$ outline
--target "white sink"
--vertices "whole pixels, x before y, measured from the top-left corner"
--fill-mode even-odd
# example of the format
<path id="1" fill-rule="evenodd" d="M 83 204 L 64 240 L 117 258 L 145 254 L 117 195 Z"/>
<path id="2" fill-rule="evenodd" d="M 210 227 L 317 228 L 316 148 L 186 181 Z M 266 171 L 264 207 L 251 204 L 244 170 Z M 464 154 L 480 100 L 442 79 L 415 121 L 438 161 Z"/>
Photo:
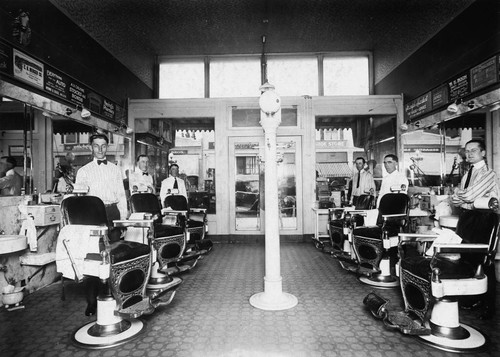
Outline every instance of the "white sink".
<path id="1" fill-rule="evenodd" d="M 23 250 L 27 248 L 27 237 L 20 235 L 0 235 L 0 254 L 7 254 Z"/>

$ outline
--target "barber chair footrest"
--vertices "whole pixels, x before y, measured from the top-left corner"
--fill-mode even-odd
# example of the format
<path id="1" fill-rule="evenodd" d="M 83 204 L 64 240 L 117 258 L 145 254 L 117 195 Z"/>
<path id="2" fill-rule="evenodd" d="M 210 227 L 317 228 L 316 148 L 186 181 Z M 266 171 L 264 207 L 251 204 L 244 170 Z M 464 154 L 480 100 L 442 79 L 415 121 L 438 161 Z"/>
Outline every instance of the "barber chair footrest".
<path id="1" fill-rule="evenodd" d="M 396 329 L 407 335 L 431 335 L 431 330 L 422 325 L 418 322 L 412 319 L 404 312 L 393 312 L 388 309 L 389 300 L 384 298 L 381 296 L 371 292 L 364 298 L 363 302 L 368 308 L 374 317 L 378 319 L 382 319 L 385 325 L 386 326 L 391 329 Z"/>
<path id="2" fill-rule="evenodd" d="M 359 274 L 367 277 L 371 277 L 373 274 L 380 273 L 380 271 L 379 270 L 375 270 L 370 268 L 362 267 L 364 266 L 359 266 L 358 271 Z"/>
<path id="3" fill-rule="evenodd" d="M 337 254 L 333 254 L 334 257 L 337 258 L 342 268 L 349 271 L 357 273 L 359 269 L 360 268 L 358 263 L 355 259 L 351 258 L 350 254 L 348 254 L 344 252 L 341 252 Z"/>
<path id="4" fill-rule="evenodd" d="M 126 308 L 122 308 L 122 309 L 115 311 L 115 315 L 124 318 L 137 318 L 143 315 L 148 315 L 154 312 L 155 308 L 150 302 L 150 298 L 147 296 L 142 299 L 142 300 L 135 304 Z"/>
<path id="5" fill-rule="evenodd" d="M 148 291 L 148 295 L 153 306 L 155 308 L 159 306 L 164 306 L 170 304 L 174 297 L 177 289 L 183 281 L 181 278 L 174 277 L 170 283 L 164 288 L 160 290 L 156 290 Z"/>

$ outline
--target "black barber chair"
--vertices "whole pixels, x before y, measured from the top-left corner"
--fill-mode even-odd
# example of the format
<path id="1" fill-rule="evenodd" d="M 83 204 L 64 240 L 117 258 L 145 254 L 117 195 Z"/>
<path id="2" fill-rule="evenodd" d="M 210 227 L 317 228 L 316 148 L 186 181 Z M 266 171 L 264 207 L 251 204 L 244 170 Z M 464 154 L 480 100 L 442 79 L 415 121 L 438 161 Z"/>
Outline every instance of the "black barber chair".
<path id="1" fill-rule="evenodd" d="M 110 243 L 107 234 L 107 219 L 104 204 L 99 198 L 92 196 L 72 196 L 63 200 L 61 204 L 63 227 L 59 234 L 56 255 L 59 270 L 68 277 L 68 270 L 64 270 L 64 261 L 72 270 L 74 279 L 79 282 L 84 276 L 87 281 L 87 287 L 95 290 L 94 282 L 99 284 L 99 294 L 97 298 L 97 320 L 83 326 L 72 334 L 73 342 L 80 347 L 98 349 L 116 346 L 127 342 L 141 334 L 145 328 L 145 323 L 136 318 L 146 314 L 150 314 L 160 305 L 166 305 L 172 301 L 176 289 L 182 281 L 181 279 L 172 280 L 169 286 L 160 291 L 156 291 L 149 295 L 146 294 L 146 284 L 149 278 L 151 262 L 151 250 L 149 245 L 121 240 Z M 134 222 L 135 226 L 145 226 L 151 222 Z"/>
<path id="2" fill-rule="evenodd" d="M 454 352 L 477 352 L 486 347 L 488 339 L 479 331 L 472 327 L 459 323 L 459 303 L 461 298 L 473 296 L 480 297 L 485 305 L 495 304 L 495 273 L 494 262 L 498 240 L 497 234 L 499 219 L 495 212 L 484 210 L 473 210 L 462 213 L 457 224 L 456 234 L 462 238 L 462 244 L 435 244 L 432 256 L 424 256 L 415 252 L 425 252 L 427 243 L 433 241 L 437 236 L 410 234 L 402 234 L 399 249 L 401 258 L 400 263 L 400 277 L 406 312 L 428 329 L 430 333 L 420 336 L 422 342 L 442 350 Z"/>
<path id="3" fill-rule="evenodd" d="M 168 195 L 163 203 L 163 208 L 162 213 L 167 214 L 183 216 L 186 221 L 186 226 L 188 234 L 187 243 L 188 245 L 199 251 L 208 252 L 213 248 L 213 242 L 205 238 L 208 228 L 206 209 L 189 207 L 187 200 L 183 195 Z"/>
<path id="4" fill-rule="evenodd" d="M 354 208 L 330 208 L 328 218 L 329 236 L 332 249 L 331 254 L 338 259 L 341 266 L 345 269 L 351 271 L 358 271 L 358 262 L 352 247 L 352 233 L 355 228 L 364 225 L 364 219 L 367 210 L 372 208 L 374 203 L 374 196 L 370 195 L 360 195 Z"/>
<path id="5" fill-rule="evenodd" d="M 149 285 L 153 285 L 162 282 L 164 276 L 187 271 L 193 268 L 202 254 L 197 251 L 186 251 L 187 240 L 186 239 L 187 234 L 185 220 L 184 216 L 174 216 L 169 224 L 163 223 L 163 219 L 161 211 L 161 206 L 158 197 L 151 193 L 136 193 L 130 197 L 130 206 L 133 213 L 131 217 L 138 213 L 143 213 L 150 214 L 154 222 L 152 229 L 152 244 L 154 251 L 152 274 L 152 278 Z M 190 264 L 183 263 L 190 261 Z"/>
<path id="6" fill-rule="evenodd" d="M 359 264 L 358 273 L 362 274 L 359 280 L 364 283 L 379 288 L 393 288 L 399 286 L 399 280 L 395 274 L 395 266 L 397 259 L 398 234 L 406 231 L 409 220 L 409 197 L 403 193 L 387 193 L 381 199 L 379 205 L 379 213 L 376 226 L 366 227 L 358 227 L 353 230 L 353 247 Z"/>

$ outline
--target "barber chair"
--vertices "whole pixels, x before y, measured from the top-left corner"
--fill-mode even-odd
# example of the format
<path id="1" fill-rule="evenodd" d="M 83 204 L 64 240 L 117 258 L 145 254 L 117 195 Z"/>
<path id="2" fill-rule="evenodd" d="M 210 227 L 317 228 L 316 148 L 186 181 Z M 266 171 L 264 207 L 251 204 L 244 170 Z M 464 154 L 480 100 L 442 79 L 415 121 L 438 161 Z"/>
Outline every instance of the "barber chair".
<path id="1" fill-rule="evenodd" d="M 422 342 L 442 350 L 454 352 L 479 352 L 487 346 L 488 338 L 479 330 L 459 322 L 459 302 L 463 297 L 479 296 L 494 305 L 495 295 L 495 280 L 494 261 L 498 240 L 497 234 L 499 222 L 498 214 L 487 210 L 470 210 L 461 214 L 455 232 L 462 240 L 461 244 L 438 243 L 437 235 L 432 236 L 419 234 L 401 234 L 399 249 L 401 258 L 400 263 L 400 278 L 406 313 L 428 330 L 426 334 L 419 336 Z M 436 240 L 431 250 L 432 256 L 427 256 L 417 253 L 426 251 L 426 244 Z"/>
<path id="2" fill-rule="evenodd" d="M 72 340 L 79 347 L 94 349 L 108 348 L 123 344 L 140 335 L 145 330 L 146 324 L 137 318 L 152 313 L 158 306 L 170 304 L 182 279 L 177 278 L 172 280 L 164 289 L 156 290 L 146 294 L 146 285 L 150 275 L 151 259 L 151 250 L 149 245 L 121 240 L 110 243 L 108 239 L 108 231 L 106 213 L 103 202 L 95 196 L 72 196 L 64 199 L 61 205 L 63 226 L 59 234 L 56 249 L 57 270 L 62 273 L 64 277 L 71 278 L 78 282 L 84 279 L 99 279 L 99 294 L 97 298 L 97 320 L 86 324 L 72 333 Z M 151 220 L 132 222 L 133 226 L 147 227 L 153 224 Z"/>
<path id="3" fill-rule="evenodd" d="M 188 248 L 192 247 L 196 250 L 205 253 L 210 252 L 213 247 L 213 242 L 205 238 L 208 229 L 206 208 L 189 208 L 187 199 L 182 195 L 169 195 L 164 199 L 162 214 L 171 215 L 176 215 L 185 219 L 187 232 L 187 240 Z"/>
<path id="4" fill-rule="evenodd" d="M 141 215 L 149 215 L 153 218 L 152 235 L 153 258 L 152 275 L 148 287 L 158 284 L 162 284 L 163 279 L 173 274 L 185 272 L 194 268 L 202 253 L 194 250 L 186 252 L 187 238 L 187 234 L 185 220 L 184 216 L 174 216 L 168 217 L 164 223 L 163 220 L 160 202 L 156 195 L 149 193 L 136 193 L 130 197 L 130 204 L 132 213 L 131 218 Z M 190 261 L 190 264 L 183 264 Z"/>
<path id="5" fill-rule="evenodd" d="M 388 193 L 383 196 L 379 204 L 379 212 L 376 226 L 372 226 L 358 227 L 353 230 L 353 248 L 359 264 L 357 273 L 361 274 L 359 279 L 361 282 L 377 288 L 393 288 L 399 286 L 399 280 L 396 275 L 395 267 L 397 256 L 398 234 L 405 232 L 409 221 L 409 197 L 403 193 Z"/>
<path id="6" fill-rule="evenodd" d="M 352 247 L 352 233 L 355 228 L 364 225 L 364 218 L 367 214 L 367 210 L 373 206 L 374 196 L 370 195 L 362 195 L 359 198 L 355 207 L 335 208 L 330 208 L 328 218 L 329 236 L 332 249 L 331 254 L 338 259 L 341 266 L 345 269 L 351 271 L 358 271 L 358 262 Z"/>

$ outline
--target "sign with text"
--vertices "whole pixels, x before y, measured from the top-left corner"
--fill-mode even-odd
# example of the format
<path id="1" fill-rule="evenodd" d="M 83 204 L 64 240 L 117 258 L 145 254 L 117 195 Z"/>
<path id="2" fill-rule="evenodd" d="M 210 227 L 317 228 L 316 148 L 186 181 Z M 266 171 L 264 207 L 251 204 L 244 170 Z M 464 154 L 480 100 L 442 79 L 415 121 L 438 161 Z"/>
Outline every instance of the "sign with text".
<path id="1" fill-rule="evenodd" d="M 470 94 L 470 79 L 468 73 L 466 73 L 454 78 L 448 82 L 449 94 L 449 102 L 455 102 L 456 100 L 466 96 Z"/>
<path id="2" fill-rule="evenodd" d="M 73 104 L 80 109 L 85 108 L 109 121 L 117 122 L 118 117 L 123 114 L 117 104 L 97 93 L 87 86 L 67 75 L 61 71 L 32 57 L 17 49 L 8 43 L 0 41 L 0 73 L 4 73 L 33 86 L 54 97 Z"/>
<path id="3" fill-rule="evenodd" d="M 432 91 L 432 107 L 433 109 L 442 106 L 446 105 L 448 102 L 448 87 L 447 85 L 443 85 L 433 90 Z"/>
<path id="4" fill-rule="evenodd" d="M 496 61 L 496 56 L 491 58 L 472 68 L 470 72 L 471 84 L 471 90 L 475 91 L 488 86 L 488 85 L 493 84 L 497 81 L 498 71 Z"/>
<path id="5" fill-rule="evenodd" d="M 409 119 L 411 119 L 423 114 L 431 110 L 432 109 L 431 100 L 431 92 L 429 92 L 417 98 L 410 102 L 405 105 L 405 111 Z"/>
<path id="6" fill-rule="evenodd" d="M 43 88 L 44 74 L 44 65 L 40 62 L 25 54 L 15 49 L 13 51 L 13 73 L 15 77 L 36 87 Z"/>

